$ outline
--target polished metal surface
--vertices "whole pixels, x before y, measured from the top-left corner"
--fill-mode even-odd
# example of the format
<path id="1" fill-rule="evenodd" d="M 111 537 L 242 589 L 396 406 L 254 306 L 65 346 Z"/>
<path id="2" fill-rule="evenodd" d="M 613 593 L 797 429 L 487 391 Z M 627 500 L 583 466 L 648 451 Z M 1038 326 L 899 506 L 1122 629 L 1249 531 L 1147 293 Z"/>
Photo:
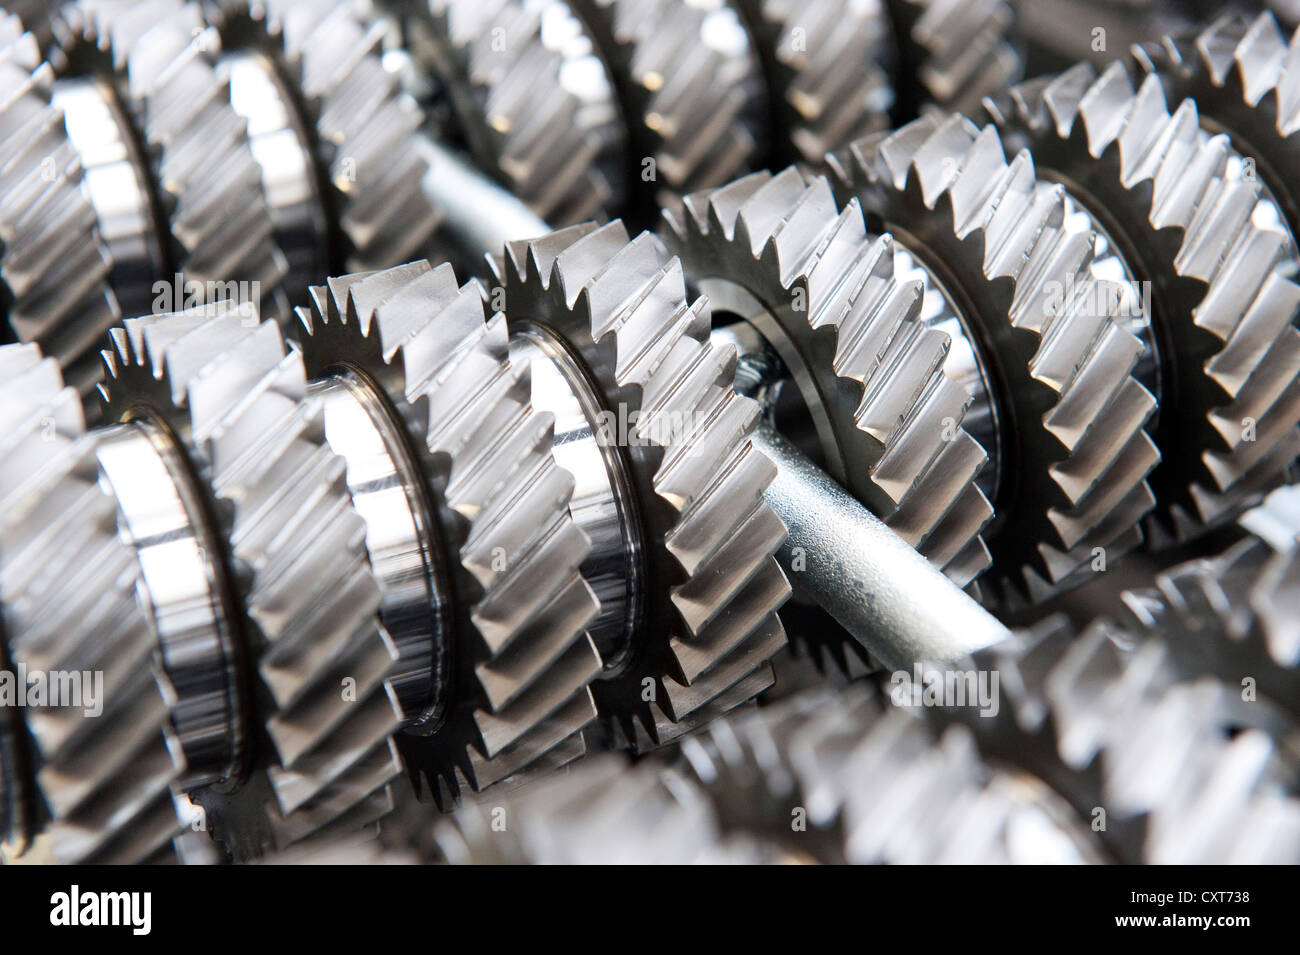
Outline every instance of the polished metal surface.
<path id="1" fill-rule="evenodd" d="M 148 603 L 156 627 L 162 664 L 178 696 L 172 708 L 172 723 L 189 766 L 188 785 L 196 786 L 228 779 L 239 772 L 246 737 L 236 650 L 238 622 L 232 618 L 225 587 L 220 546 L 210 535 L 181 453 L 167 432 L 146 419 L 107 428 L 97 450 L 100 468 L 119 504 L 121 529 L 135 548 Z"/>
<path id="2" fill-rule="evenodd" d="M 753 440 L 777 466 L 777 477 L 767 489 L 766 499 L 787 526 L 788 538 L 777 554 L 796 590 L 812 598 L 886 666 L 899 670 L 918 662 L 956 660 L 1008 638 L 1011 632 L 771 428 L 760 426 Z"/>
<path id="3" fill-rule="evenodd" d="M 109 278 L 125 316 L 144 314 L 151 309 L 156 294 L 154 278 L 173 282 L 158 229 L 159 216 L 152 199 L 152 185 L 145 180 L 147 166 L 138 152 L 125 114 L 112 89 L 99 79 L 73 79 L 56 83 L 51 103 L 63 111 L 66 130 L 84 169 L 84 185 L 96 214 L 100 235 L 114 264 Z"/>
<path id="4" fill-rule="evenodd" d="M 261 171 L 263 188 L 280 248 L 284 251 L 289 267 L 285 282 L 290 289 L 303 289 L 329 270 L 330 232 L 310 144 L 289 92 L 269 59 L 259 53 L 237 53 L 223 58 L 229 77 L 231 106 L 246 121 L 251 152 Z"/>
<path id="5" fill-rule="evenodd" d="M 580 570 L 599 600 L 600 612 L 588 631 L 600 653 L 606 673 L 616 673 L 628 657 L 642 612 L 643 543 L 627 473 L 619 449 L 619 424 L 603 406 L 577 363 L 554 333 L 542 326 L 519 322 L 510 341 L 511 362 L 526 362 L 531 366 L 533 406 L 554 416 L 555 438 L 552 453 L 557 464 L 575 479 L 569 513 L 591 541 L 591 550 Z"/>
<path id="6" fill-rule="evenodd" d="M 348 488 L 354 509 L 364 521 L 371 568 L 382 592 L 379 616 L 399 651 L 402 665 L 389 679 L 408 719 L 416 727 L 436 721 L 445 703 L 442 693 L 451 646 L 448 584 L 437 547 L 436 530 L 419 474 L 399 433 L 372 384 L 357 373 L 343 369 L 335 376 L 313 384 L 309 390 L 323 402 L 326 442 L 346 463 Z"/>

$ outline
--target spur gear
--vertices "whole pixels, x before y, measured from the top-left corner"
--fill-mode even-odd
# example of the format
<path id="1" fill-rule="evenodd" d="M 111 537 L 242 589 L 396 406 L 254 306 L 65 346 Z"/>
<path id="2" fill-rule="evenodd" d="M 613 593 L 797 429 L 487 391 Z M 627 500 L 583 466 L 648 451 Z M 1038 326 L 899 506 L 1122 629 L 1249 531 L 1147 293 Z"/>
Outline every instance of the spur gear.
<path id="1" fill-rule="evenodd" d="M 596 715 L 587 687 L 601 667 L 587 630 L 598 606 L 579 570 L 590 544 L 568 510 L 574 482 L 552 456 L 553 422 L 530 403 L 528 365 L 509 358 L 505 316 L 486 312 L 481 288 L 475 282 L 460 288 L 451 267 L 419 262 L 385 271 L 344 276 L 312 290 L 313 310 L 300 310 L 308 372 L 341 421 L 332 442 L 349 461 L 364 465 L 344 416 L 377 416 L 404 451 L 394 477 L 403 487 L 418 560 L 425 565 L 422 588 L 408 604 L 425 607 L 427 633 L 430 605 L 446 618 L 432 622 L 440 640 L 455 639 L 455 653 L 431 663 L 441 695 L 398 740 L 409 770 L 424 781 L 440 805 L 451 804 L 466 790 L 478 791 L 543 761 L 566 760 L 582 753 L 581 731 Z M 380 543 L 396 537 L 375 504 L 375 533 Z M 391 568 L 410 577 L 409 565 Z M 368 471 L 356 480 L 374 480 Z"/>
<path id="2" fill-rule="evenodd" d="M 941 329 L 961 325 L 933 278 L 913 278 L 889 236 L 869 237 L 855 201 L 838 214 L 830 186 L 823 178 L 804 175 L 792 167 L 778 174 L 756 173 L 711 193 L 687 196 L 681 216 L 666 213 L 665 238 L 718 313 L 731 313 L 754 324 L 783 358 L 818 426 L 830 473 L 907 540 L 964 587 L 990 562 L 979 533 L 993 514 L 976 480 L 988 456 L 961 424 L 973 399 L 969 385 L 944 373 L 952 338 Z"/>
<path id="3" fill-rule="evenodd" d="M 170 626 L 160 629 L 163 662 L 179 693 L 173 719 L 191 770 L 187 784 L 206 811 L 209 831 L 237 857 L 304 838 L 379 792 L 400 772 L 390 736 L 403 719 L 387 680 L 403 667 L 401 656 L 377 618 L 381 595 L 367 559 L 364 523 L 352 508 L 342 462 L 324 441 L 321 403 L 309 397 L 301 356 L 285 348 L 276 322 L 259 322 L 253 308 L 218 304 L 171 315 L 132 319 L 113 333 L 103 391 L 107 420 L 123 422 L 118 460 L 107 469 L 138 551 L 152 601 L 169 601 Z M 147 536 L 150 503 L 129 482 L 149 455 L 173 496 L 191 499 L 184 516 L 193 528 L 189 572 L 193 595 L 165 590 L 161 563 L 174 549 Z"/>
<path id="4" fill-rule="evenodd" d="M 181 827 L 171 789 L 184 767 L 167 724 L 173 691 L 156 664 L 154 626 L 138 595 L 141 573 L 131 549 L 119 535 L 115 502 L 100 479 L 98 435 L 85 433 L 79 395 L 64 385 L 56 364 L 32 344 L 0 347 L 0 460 L 1 535 L 0 584 L 7 677 L 24 685 L 10 685 L 8 692 L 41 693 L 43 699 L 27 702 L 4 745 L 6 757 L 27 756 L 33 791 L 25 801 L 26 819 L 9 816 L 7 845 L 13 861 L 80 863 L 139 862 L 164 852 Z M 6 780 L 22 783 L 26 774 L 6 760 Z M 15 712 L 13 698 L 2 708 Z"/>
<path id="5" fill-rule="evenodd" d="M 417 0 L 403 15 L 403 38 L 416 63 L 436 84 L 435 96 L 445 96 L 450 103 L 451 133 L 460 135 L 477 162 L 521 198 L 542 218 L 559 226 L 579 222 L 621 206 L 632 161 L 608 76 L 585 29 L 568 4 L 557 0 Z"/>
<path id="6" fill-rule="evenodd" d="M 574 0 L 573 8 L 588 29 L 608 68 L 629 135 L 629 150 L 641 163 L 648 157 L 654 159 L 656 178 L 663 176 L 656 207 L 684 193 L 720 185 L 755 167 L 763 134 L 761 124 L 767 112 L 763 82 L 749 38 L 732 7 L 722 0 Z M 641 190 L 649 199 L 653 190 Z M 635 218 L 631 208 L 624 217 Z"/>
<path id="7" fill-rule="evenodd" d="M 990 395 L 999 421 L 989 451 L 998 481 L 990 496 L 996 517 L 985 537 L 994 561 L 986 576 L 996 598 L 1007 599 L 1022 591 L 1037 600 L 1096 557 L 1096 547 L 1119 553 L 1136 543 L 1135 525 L 1155 504 L 1145 478 L 1160 457 L 1144 428 L 1156 402 L 1134 375 L 1143 342 L 1121 323 L 1134 295 L 1126 282 L 1109 278 L 1096 267 L 1104 253 L 1090 219 L 1075 223 L 1062 188 L 1036 179 L 1034 161 L 1023 151 L 1007 162 L 997 131 L 954 116 L 922 118 L 887 136 L 870 137 L 827 159 L 842 203 L 860 199 L 872 232 L 893 234 L 939 278 L 976 343 L 983 366 L 990 370 Z"/>
<path id="8" fill-rule="evenodd" d="M 109 264 L 93 211 L 82 190 L 83 168 L 66 132 L 61 113 L 52 103 L 53 73 L 42 61 L 35 40 L 12 15 L 0 18 L 0 283 L 0 303 L 4 310 L 6 339 L 39 344 L 44 354 L 58 361 L 66 380 L 84 394 L 92 389 L 99 372 L 98 348 L 107 329 L 120 319 L 117 300 L 109 284 Z"/>
<path id="9" fill-rule="evenodd" d="M 530 339 L 535 370 L 552 361 L 587 412 L 615 495 L 623 530 L 609 541 L 610 563 L 621 568 L 607 587 L 628 594 L 597 638 L 606 670 L 592 688 L 599 709 L 616 737 L 639 749 L 661 744 L 755 695 L 772 682 L 769 659 L 786 641 L 777 613 L 790 588 L 773 556 L 785 529 L 762 497 L 775 471 L 749 438 L 758 418 L 758 405 L 734 392 L 735 353 L 708 342 L 709 316 L 705 302 L 688 303 L 681 266 L 655 237 L 647 232 L 630 241 L 621 223 L 575 226 L 540 239 L 507 244 L 505 260 L 495 263 L 514 333 Z"/>
<path id="10" fill-rule="evenodd" d="M 1087 64 L 1018 87 L 985 107 L 1011 142 L 1029 147 L 1038 163 L 1098 219 L 1150 292 L 1160 411 L 1153 434 L 1163 459 L 1150 478 L 1159 503 L 1160 529 L 1184 537 L 1229 518 L 1279 482 L 1300 448 L 1300 333 L 1293 326 L 1300 301 L 1294 241 L 1280 222 L 1278 213 L 1227 138 L 1203 130 L 1195 103 L 1187 99 L 1170 111 L 1157 76 L 1147 76 L 1135 90 L 1124 64 L 1116 63 L 1099 75 Z"/>

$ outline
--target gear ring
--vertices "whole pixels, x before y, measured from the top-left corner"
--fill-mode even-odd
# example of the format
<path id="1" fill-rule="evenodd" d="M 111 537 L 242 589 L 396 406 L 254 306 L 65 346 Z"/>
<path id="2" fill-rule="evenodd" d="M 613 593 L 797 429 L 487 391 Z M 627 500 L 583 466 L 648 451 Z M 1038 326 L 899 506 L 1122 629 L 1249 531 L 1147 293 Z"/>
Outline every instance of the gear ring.
<path id="1" fill-rule="evenodd" d="M 920 318 L 923 288 L 895 277 L 893 247 L 888 237 L 869 240 L 855 201 L 838 215 L 828 182 L 789 169 L 774 176 L 757 173 L 715 192 L 688 196 L 681 219 L 666 213 L 665 238 L 683 260 L 690 276 L 712 292 L 710 280 L 737 283 L 758 301 L 809 374 L 830 420 L 838 455 L 831 472 L 908 541 L 964 587 L 989 564 L 980 532 L 993 513 L 975 480 L 988 456 L 960 424 L 972 399 L 968 390 L 942 372 L 950 339 Z"/>
<path id="2" fill-rule="evenodd" d="M 1194 102 L 1186 100 L 1170 113 L 1158 78 L 1149 75 L 1135 92 L 1124 65 L 1116 63 L 1099 76 L 1085 63 L 1055 77 L 1027 83 L 985 107 L 1009 136 L 1031 149 L 1037 161 L 1103 220 L 1129 262 L 1151 288 L 1157 355 L 1161 368 L 1161 408 L 1154 434 L 1163 459 L 1151 477 L 1159 504 L 1160 530 L 1184 537 L 1230 517 L 1278 482 L 1300 449 L 1300 333 L 1291 326 L 1300 303 L 1300 289 L 1287 275 L 1295 270 L 1289 235 L 1265 222 L 1277 212 L 1240 168 L 1226 138 L 1202 131 Z"/>
<path id="3" fill-rule="evenodd" d="M 600 661 L 585 631 L 598 607 L 578 568 L 590 545 L 567 511 L 574 483 L 551 458 L 552 422 L 533 408 L 527 398 L 528 368 L 508 360 L 505 317 L 487 315 L 477 282 L 458 288 L 453 268 L 420 262 L 385 271 L 341 277 L 313 290 L 314 309 L 301 311 L 304 349 L 311 377 L 321 380 L 350 368 L 378 387 L 411 444 L 421 483 L 426 485 L 448 561 L 459 638 L 452 657 L 446 706 L 436 721 L 398 737 L 410 770 L 423 777 L 440 806 L 455 802 L 466 784 L 477 792 L 540 761 L 572 750 L 578 734 L 595 715 L 587 687 L 599 671 Z"/>
<path id="4" fill-rule="evenodd" d="M 1094 557 L 1094 547 L 1120 551 L 1137 543 L 1135 526 L 1155 503 L 1144 479 L 1160 456 L 1143 428 L 1155 401 L 1132 376 L 1142 343 L 1115 320 L 1124 297 L 1114 283 L 1091 276 L 1095 234 L 1067 228 L 1064 190 L 1038 182 L 1031 157 L 1023 151 L 1008 163 L 996 131 L 956 116 L 918 120 L 889 136 L 871 137 L 828 159 L 841 203 L 860 198 L 872 231 L 889 234 L 923 260 L 958 300 L 957 307 L 979 339 L 981 357 L 994 373 L 994 397 L 1002 424 L 1001 454 L 1014 454 L 1016 459 L 999 463 L 1000 482 L 993 501 L 995 525 L 986 535 L 994 566 L 984 579 L 996 582 L 995 598 L 1010 599 L 1020 590 L 1037 600 Z"/>
<path id="5" fill-rule="evenodd" d="M 688 305 L 680 263 L 648 232 L 630 241 L 620 221 L 601 227 L 578 225 L 537 240 L 508 243 L 505 260 L 495 263 L 512 322 L 531 322 L 550 330 L 586 366 L 604 411 L 628 421 L 629 433 L 616 439 L 635 493 L 640 525 L 646 528 L 645 611 L 625 664 L 592 686 L 597 705 L 618 738 L 637 748 L 659 745 L 691 729 L 713 713 L 742 703 L 772 683 L 769 659 L 786 641 L 776 611 L 791 589 L 773 556 L 785 530 L 761 494 L 774 475 L 773 465 L 747 439 L 758 418 L 758 405 L 733 392 L 735 353 L 707 343 L 708 313 L 702 300 Z M 722 562 L 733 562 L 734 573 L 721 574 Z"/>

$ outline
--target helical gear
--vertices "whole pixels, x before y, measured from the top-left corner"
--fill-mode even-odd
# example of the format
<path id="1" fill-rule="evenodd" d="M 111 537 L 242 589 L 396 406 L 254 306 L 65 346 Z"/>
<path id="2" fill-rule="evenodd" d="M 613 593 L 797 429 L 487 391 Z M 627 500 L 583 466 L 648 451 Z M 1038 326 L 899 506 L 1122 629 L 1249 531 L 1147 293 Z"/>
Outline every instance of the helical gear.
<path id="1" fill-rule="evenodd" d="M 574 480 L 553 461 L 553 422 L 530 404 L 528 365 L 510 361 L 505 316 L 487 313 L 479 285 L 458 286 L 452 268 L 420 262 L 382 272 L 345 276 L 313 290 L 313 309 L 300 311 L 307 364 L 314 379 L 348 367 L 377 386 L 409 440 L 422 487 L 411 491 L 437 500 L 429 518 L 437 522 L 436 538 L 426 546 L 445 550 L 458 647 L 450 663 L 446 705 L 428 725 L 399 737 L 408 766 L 442 805 L 516 774 L 543 759 L 564 761 L 583 752 L 580 733 L 596 714 L 587 688 L 601 666 L 586 629 L 598 606 L 578 569 L 590 544 L 567 510 Z"/>
<path id="2" fill-rule="evenodd" d="M 592 686 L 597 706 L 616 732 L 637 748 L 661 744 L 693 727 L 709 715 L 742 703 L 772 683 L 768 660 L 786 641 L 776 610 L 789 594 L 789 585 L 772 556 L 785 530 L 762 496 L 774 469 L 748 438 L 758 418 L 758 406 L 731 389 L 736 354 L 707 342 L 709 318 L 705 302 L 688 303 L 681 266 L 654 235 L 644 233 L 630 241 L 620 222 L 601 227 L 575 226 L 535 241 L 511 243 L 497 269 L 511 316 L 550 328 L 583 363 L 604 409 L 624 416 L 629 430 L 618 449 L 634 486 L 636 511 L 651 543 L 644 554 L 645 609 L 626 663 Z"/>
<path id="3" fill-rule="evenodd" d="M 198 289 L 201 301 L 227 298 L 227 282 L 250 283 L 248 296 L 265 314 L 283 318 L 288 308 L 281 285 L 288 266 L 275 241 L 272 217 L 263 192 L 261 172 L 249 145 L 246 123 L 230 104 L 228 79 L 215 61 L 220 45 L 216 32 L 207 27 L 198 4 L 169 0 L 135 3 L 122 0 L 79 0 L 62 8 L 56 27 L 63 48 L 74 66 L 81 59 L 119 85 L 120 103 L 136 124 L 140 141 L 149 151 L 149 176 L 156 185 L 157 215 L 165 219 L 168 253 L 188 288 Z M 149 303 L 155 296 L 147 293 L 142 302 Z M 141 312 L 148 305 L 135 302 Z"/>
<path id="4" fill-rule="evenodd" d="M 161 430 L 203 489 L 213 586 L 237 590 L 238 608 L 228 613 L 219 732 L 226 734 L 221 757 L 204 781 L 221 783 L 200 793 L 213 834 L 237 857 L 305 837 L 386 786 L 400 770 L 390 738 L 402 717 L 384 681 L 399 665 L 399 655 L 377 617 L 380 594 L 366 557 L 363 521 L 351 508 L 342 462 L 324 442 L 320 405 L 309 397 L 302 357 L 285 346 L 275 322 L 259 322 L 252 308 L 214 305 L 176 314 L 128 320 L 114 335 L 103 391 L 108 421 L 144 421 Z M 340 679 L 352 681 L 352 694 L 340 694 Z"/>
<path id="5" fill-rule="evenodd" d="M 99 375 L 98 349 L 108 328 L 120 319 L 117 300 L 108 282 L 109 264 L 92 207 L 81 190 L 82 167 L 69 141 L 60 112 L 51 104 L 52 70 L 42 62 L 35 40 L 12 15 L 0 18 L 0 130 L 0 280 L 8 329 L 18 341 L 39 343 L 45 355 L 58 361 L 66 379 L 85 394 Z"/>
<path id="6" fill-rule="evenodd" d="M 1061 177 L 1076 198 L 1108 222 L 1111 235 L 1151 289 L 1154 342 L 1160 368 L 1161 411 L 1154 432 L 1163 460 L 1151 477 L 1164 529 L 1183 537 L 1228 518 L 1280 481 L 1298 449 L 1300 334 L 1292 325 L 1300 302 L 1294 242 L 1226 136 L 1203 131 L 1195 102 L 1185 100 L 1170 110 L 1158 78 L 1149 74 L 1135 89 L 1124 64 L 1116 63 L 1099 75 L 1088 64 L 1018 87 L 986 107 L 1010 138 L 1031 148 L 1040 166 Z"/>
<path id="7" fill-rule="evenodd" d="M 574 9 L 582 18 L 608 65 L 629 132 L 629 148 L 635 157 L 655 160 L 655 181 L 664 183 L 657 205 L 683 193 L 722 184 L 753 168 L 760 154 L 761 126 L 768 110 L 757 59 L 748 36 L 731 6 L 719 0 L 663 0 L 647 3 L 624 0 L 575 0 Z"/>
<path id="8" fill-rule="evenodd" d="M 855 200 L 838 215 L 828 182 L 790 168 L 774 176 L 758 172 L 715 192 L 687 196 L 683 215 L 668 214 L 664 234 L 696 281 L 713 280 L 706 287 L 733 285 L 756 299 L 763 313 L 751 319 L 801 371 L 795 379 L 809 378 L 829 421 L 836 458 L 829 470 L 893 528 L 964 587 L 990 562 L 980 532 L 993 513 L 975 480 L 988 456 L 961 425 L 972 395 L 943 371 L 950 338 L 922 317 L 926 288 L 921 280 L 903 280 L 896 272 L 893 244 L 889 236 L 869 237 Z M 930 314 L 940 311 L 931 288 Z M 724 299 L 721 286 L 714 297 L 716 309 Z"/>
<path id="9" fill-rule="evenodd" d="M 413 56 L 452 104 L 455 127 L 478 162 L 529 204 L 535 213 L 557 226 L 580 222 L 621 206 L 627 166 L 633 161 L 626 151 L 626 136 L 617 125 L 617 108 L 606 70 L 592 49 L 591 40 L 566 4 L 544 0 L 419 0 L 404 17 L 404 37 Z"/>
<path id="10" fill-rule="evenodd" d="M 992 389 L 1002 427 L 1011 436 L 999 439 L 998 455 L 1017 449 L 1022 458 L 999 462 L 999 485 L 992 502 L 1000 526 L 985 534 L 994 561 L 995 594 L 1026 588 L 1030 596 L 1041 596 L 1095 556 L 1097 546 L 1119 552 L 1134 544 L 1134 526 L 1155 504 L 1145 478 L 1160 457 L 1144 428 L 1155 399 L 1132 375 L 1142 343 L 1119 322 L 1124 296 L 1108 279 L 1093 275 L 1095 232 L 1067 228 L 1064 190 L 1037 180 L 1027 151 L 1007 161 L 997 131 L 954 116 L 921 119 L 890 135 L 869 138 L 828 159 L 842 200 L 860 199 L 872 231 L 908 235 L 911 248 L 957 297 L 997 381 Z"/>
<path id="11" fill-rule="evenodd" d="M 139 862 L 167 851 L 180 826 L 171 788 L 185 766 L 167 722 L 173 690 L 158 665 L 153 624 L 139 597 L 140 571 L 130 547 L 119 537 L 115 502 L 98 473 L 96 435 L 85 433 L 79 396 L 63 383 L 54 359 L 42 358 L 35 344 L 0 347 L 3 471 L 0 476 L 4 548 L 0 562 L 6 674 L 33 694 L 41 685 L 49 696 L 18 711 L 10 698 L 4 709 L 23 713 L 4 748 L 26 750 L 34 792 L 27 804 L 28 820 L 10 818 L 5 842 L 15 858 L 74 863 Z M 79 686 L 81 699 L 54 699 L 61 687 L 71 694 Z M 22 781 L 23 775 L 6 765 L 6 781 Z M 36 815 L 48 814 L 49 824 L 38 828 Z"/>

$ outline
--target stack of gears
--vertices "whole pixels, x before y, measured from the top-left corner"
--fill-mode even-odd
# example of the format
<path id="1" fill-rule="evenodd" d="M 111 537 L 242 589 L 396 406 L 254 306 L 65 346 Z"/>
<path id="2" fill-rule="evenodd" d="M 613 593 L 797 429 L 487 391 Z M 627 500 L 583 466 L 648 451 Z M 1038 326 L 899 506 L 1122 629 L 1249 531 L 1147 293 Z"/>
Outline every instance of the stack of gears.
<path id="1" fill-rule="evenodd" d="M 1053 0 L 1090 44 L 1003 0 L 77 0 L 0 3 L 0 704 L 0 858 L 7 862 L 1300 862 L 1300 246 L 1300 32 L 1287 34 L 1286 10 Z"/>

